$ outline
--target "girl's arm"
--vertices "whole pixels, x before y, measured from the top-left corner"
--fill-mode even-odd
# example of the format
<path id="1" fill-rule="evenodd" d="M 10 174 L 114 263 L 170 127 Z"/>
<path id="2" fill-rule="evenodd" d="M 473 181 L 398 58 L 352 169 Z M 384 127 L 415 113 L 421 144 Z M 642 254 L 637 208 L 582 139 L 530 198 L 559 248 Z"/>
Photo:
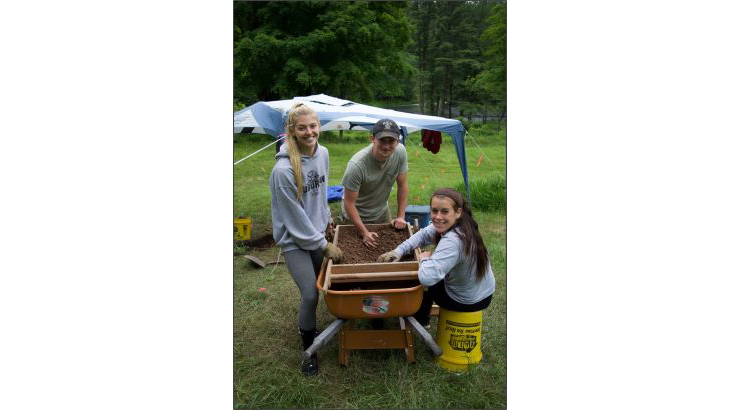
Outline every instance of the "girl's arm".
<path id="1" fill-rule="evenodd" d="M 435 232 L 434 226 L 430 224 L 426 227 L 420 230 L 414 234 L 408 239 L 396 247 L 394 251 L 398 253 L 401 256 L 412 252 L 414 249 L 433 243 Z"/>
<path id="2" fill-rule="evenodd" d="M 451 238 L 452 235 L 448 234 L 440 240 L 430 258 L 420 261 L 419 266 L 418 275 L 420 283 L 426 287 L 432 286 L 444 278 L 448 272 L 452 270 L 460 261 L 460 242 L 457 237 Z"/>

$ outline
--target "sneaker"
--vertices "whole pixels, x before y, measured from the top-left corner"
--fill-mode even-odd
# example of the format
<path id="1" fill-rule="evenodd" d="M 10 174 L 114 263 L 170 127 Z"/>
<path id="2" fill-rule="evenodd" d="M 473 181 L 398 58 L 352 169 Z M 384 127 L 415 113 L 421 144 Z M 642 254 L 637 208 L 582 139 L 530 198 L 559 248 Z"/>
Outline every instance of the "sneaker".
<path id="1" fill-rule="evenodd" d="M 314 355 L 308 359 L 303 360 L 301 364 L 301 371 L 304 375 L 309 376 L 314 376 L 318 374 L 319 369 L 317 356 Z"/>

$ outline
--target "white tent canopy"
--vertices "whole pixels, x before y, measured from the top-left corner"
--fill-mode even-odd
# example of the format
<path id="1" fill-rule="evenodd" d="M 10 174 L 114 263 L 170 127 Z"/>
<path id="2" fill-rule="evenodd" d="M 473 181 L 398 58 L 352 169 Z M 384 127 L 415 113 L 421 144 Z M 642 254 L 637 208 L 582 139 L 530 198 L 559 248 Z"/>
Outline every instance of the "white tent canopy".
<path id="1" fill-rule="evenodd" d="M 388 118 L 393 119 L 401 128 L 404 143 L 408 133 L 425 129 L 439 131 L 449 134 L 453 139 L 469 199 L 470 198 L 464 139 L 465 135 L 465 130 L 460 121 L 441 117 L 416 114 L 375 107 L 333 97 L 323 94 L 299 97 L 288 100 L 280 100 L 265 102 L 259 102 L 234 113 L 234 133 L 259 133 L 268 134 L 276 137 L 284 131 L 285 120 L 291 107 L 298 102 L 303 102 L 316 112 L 321 123 L 321 131 L 348 130 L 371 130 L 373 126 L 379 119 Z"/>

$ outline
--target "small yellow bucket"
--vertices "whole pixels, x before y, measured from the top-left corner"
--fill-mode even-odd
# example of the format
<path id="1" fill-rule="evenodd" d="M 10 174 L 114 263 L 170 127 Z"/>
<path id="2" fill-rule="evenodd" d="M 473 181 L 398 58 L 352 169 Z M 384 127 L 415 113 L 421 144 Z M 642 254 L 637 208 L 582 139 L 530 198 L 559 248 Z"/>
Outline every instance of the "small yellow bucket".
<path id="1" fill-rule="evenodd" d="M 236 240 L 243 240 L 245 241 L 251 239 L 251 225 L 252 223 L 251 218 L 234 218 L 234 225 L 235 229 L 234 238 Z"/>
<path id="2" fill-rule="evenodd" d="M 482 311 L 472 312 L 453 312 L 439 307 L 439 317 L 436 341 L 442 350 L 442 355 L 436 358 L 437 363 L 442 367 L 453 372 L 467 372 L 469 365 L 479 363 L 482 358 L 481 348 L 482 324 Z"/>

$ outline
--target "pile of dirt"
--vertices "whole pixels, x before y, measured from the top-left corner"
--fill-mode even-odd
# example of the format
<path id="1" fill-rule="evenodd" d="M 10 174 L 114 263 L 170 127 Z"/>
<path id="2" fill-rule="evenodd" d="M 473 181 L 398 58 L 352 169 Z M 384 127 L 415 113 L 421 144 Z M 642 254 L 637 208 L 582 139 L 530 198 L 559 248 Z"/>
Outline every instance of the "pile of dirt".
<path id="1" fill-rule="evenodd" d="M 408 229 L 397 230 L 388 224 L 387 225 L 367 226 L 368 230 L 377 233 L 377 248 L 371 248 L 363 244 L 359 231 L 352 225 L 343 225 L 339 227 L 338 238 L 337 244 L 342 251 L 344 257 L 343 264 L 376 263 L 379 256 L 394 249 L 409 237 Z M 409 261 L 414 260 L 413 254 L 404 256 L 401 261 Z"/>
<path id="2" fill-rule="evenodd" d="M 268 249 L 274 247 L 275 243 L 271 232 L 267 234 L 262 236 L 258 238 L 247 241 L 235 241 L 235 246 L 240 246 L 258 249 Z"/>

